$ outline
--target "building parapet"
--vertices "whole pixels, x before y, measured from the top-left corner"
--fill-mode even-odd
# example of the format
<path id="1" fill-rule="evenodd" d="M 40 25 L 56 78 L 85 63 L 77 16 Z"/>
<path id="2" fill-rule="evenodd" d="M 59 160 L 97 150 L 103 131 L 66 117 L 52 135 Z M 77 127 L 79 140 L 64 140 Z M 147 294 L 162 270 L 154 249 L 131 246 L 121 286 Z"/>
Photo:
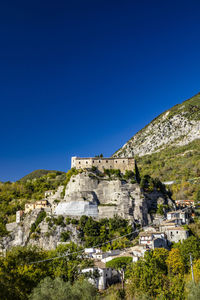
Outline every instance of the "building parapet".
<path id="1" fill-rule="evenodd" d="M 100 171 L 104 171 L 104 169 L 118 169 L 123 173 L 127 170 L 131 170 L 133 171 L 135 167 L 135 160 L 133 157 L 127 158 L 109 158 L 93 157 L 83 158 L 75 156 L 71 158 L 71 168 L 82 169 L 95 167 Z"/>

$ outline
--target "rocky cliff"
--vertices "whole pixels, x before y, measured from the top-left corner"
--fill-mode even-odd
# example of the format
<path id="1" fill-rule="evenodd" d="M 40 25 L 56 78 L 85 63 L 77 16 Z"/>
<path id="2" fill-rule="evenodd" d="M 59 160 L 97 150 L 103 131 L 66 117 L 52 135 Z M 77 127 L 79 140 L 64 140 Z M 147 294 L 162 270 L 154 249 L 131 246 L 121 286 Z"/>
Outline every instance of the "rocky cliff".
<path id="1" fill-rule="evenodd" d="M 55 214 L 60 215 L 78 216 L 87 215 L 97 218 L 111 218 L 117 215 L 124 218 L 129 219 L 132 221 L 137 221 L 143 224 L 146 224 L 152 220 L 150 213 L 150 211 L 158 209 L 157 208 L 158 203 L 173 207 L 173 202 L 169 199 L 167 195 L 156 189 L 156 188 L 150 192 L 144 192 L 140 187 L 138 183 L 134 183 L 129 180 L 124 180 L 115 176 L 111 178 L 107 176 L 102 177 L 97 175 L 99 173 L 94 173 L 86 171 L 72 177 L 66 188 L 64 199 L 60 202 L 55 210 Z"/>
<path id="2" fill-rule="evenodd" d="M 177 147 L 183 146 L 188 144 L 197 139 L 200 139 L 200 94 L 197 95 L 188 100 L 187 100 L 180 104 L 173 107 L 159 116 L 134 136 L 120 149 L 112 156 L 119 157 L 131 157 L 135 155 L 142 156 L 149 154 L 155 153 L 172 146 Z"/>
<path id="3" fill-rule="evenodd" d="M 168 195 L 155 188 L 151 189 L 151 192 L 144 191 L 134 180 L 125 180 L 116 176 L 103 176 L 97 171 L 94 172 L 87 170 L 72 176 L 65 189 L 65 195 L 62 200 L 63 186 L 60 186 L 56 192 L 48 198 L 52 208 L 45 208 L 46 215 L 33 231 L 31 231 L 31 224 L 37 223 L 38 217 L 42 210 L 36 209 L 29 213 L 25 214 L 20 223 L 13 223 L 7 224 L 7 230 L 11 233 L 1 240 L 1 249 L 7 249 L 19 245 L 23 246 L 30 245 L 37 245 L 42 248 L 47 249 L 55 249 L 60 243 L 65 242 L 65 233 L 69 234 L 66 240 L 67 242 L 71 241 L 80 244 L 79 231 L 73 224 L 67 224 L 66 217 L 79 218 L 84 215 L 93 217 L 97 220 L 104 218 L 113 218 L 117 216 L 130 220 L 131 223 L 139 223 L 143 225 L 150 224 L 153 220 L 153 216 L 160 204 L 163 208 L 172 209 L 175 207 L 173 202 Z"/>

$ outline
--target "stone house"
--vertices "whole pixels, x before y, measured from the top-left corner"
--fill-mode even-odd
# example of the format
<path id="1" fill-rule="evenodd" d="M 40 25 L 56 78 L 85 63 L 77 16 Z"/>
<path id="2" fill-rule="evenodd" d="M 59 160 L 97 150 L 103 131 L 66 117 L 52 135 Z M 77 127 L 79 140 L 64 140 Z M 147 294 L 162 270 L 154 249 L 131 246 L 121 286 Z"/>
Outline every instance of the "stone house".
<path id="1" fill-rule="evenodd" d="M 182 208 L 185 207 L 195 207 L 195 201 L 193 200 L 175 200 L 176 205 L 181 208 L 182 206 Z"/>
<path id="2" fill-rule="evenodd" d="M 159 226 L 159 230 L 160 232 L 164 232 L 169 228 L 178 226 L 182 225 L 182 219 L 178 219 L 174 218 L 175 219 L 167 220 L 163 221 Z"/>
<path id="3" fill-rule="evenodd" d="M 108 257 L 110 255 L 106 252 L 100 252 L 98 253 L 94 253 L 92 254 L 92 258 L 96 260 L 101 260 Z"/>
<path id="4" fill-rule="evenodd" d="M 45 199 L 41 200 L 39 200 L 35 202 L 35 209 L 39 209 L 48 207 L 48 201 Z"/>
<path id="5" fill-rule="evenodd" d="M 26 203 L 25 206 L 25 213 L 29 213 L 31 211 L 35 209 L 35 204 L 33 203 Z"/>
<path id="6" fill-rule="evenodd" d="M 46 208 L 49 207 L 49 204 L 47 200 L 45 199 L 41 200 L 39 200 L 34 203 L 26 203 L 25 206 L 25 213 L 28 213 L 33 210 L 36 209 Z"/>
<path id="7" fill-rule="evenodd" d="M 94 267 L 86 268 L 82 270 L 82 273 L 88 273 L 89 279 L 89 281 L 93 284 L 94 284 L 97 289 L 102 290 L 106 289 L 109 285 L 116 282 L 120 280 L 118 272 L 115 270 L 110 269 L 112 268 L 106 268 L 105 263 L 101 262 L 95 262 L 94 265 Z M 94 276 L 95 274 L 96 273 L 100 276 Z"/>
<path id="8" fill-rule="evenodd" d="M 166 232 L 167 238 L 170 242 L 174 242 L 176 243 L 180 241 L 182 241 L 188 238 L 189 237 L 189 233 L 187 229 L 186 231 L 183 227 L 170 227 L 164 232 Z"/>
<path id="9" fill-rule="evenodd" d="M 182 210 L 178 210 L 176 211 L 172 211 L 167 213 L 167 220 L 177 219 L 181 219 L 183 225 L 184 224 L 189 224 L 189 220 L 190 216 L 189 217 L 189 212 L 185 210 L 184 211 Z"/>
<path id="10" fill-rule="evenodd" d="M 144 253 L 147 251 L 150 251 L 145 247 L 147 246 L 137 245 L 133 247 L 132 246 L 131 251 L 133 255 L 133 262 L 137 262 L 141 257 L 144 257 Z"/>
<path id="11" fill-rule="evenodd" d="M 152 249 L 164 247 L 162 248 L 168 248 L 166 236 L 164 232 L 141 232 L 139 235 L 139 245 L 145 246 L 148 249 Z"/>

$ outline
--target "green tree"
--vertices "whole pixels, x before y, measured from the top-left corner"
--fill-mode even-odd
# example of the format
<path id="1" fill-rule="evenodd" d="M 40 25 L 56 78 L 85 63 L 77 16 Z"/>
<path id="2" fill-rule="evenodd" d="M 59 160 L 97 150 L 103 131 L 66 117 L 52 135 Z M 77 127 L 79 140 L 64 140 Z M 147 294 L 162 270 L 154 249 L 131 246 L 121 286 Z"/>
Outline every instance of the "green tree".
<path id="1" fill-rule="evenodd" d="M 121 276 L 122 284 L 122 289 L 124 289 L 124 276 L 127 265 L 131 264 L 132 262 L 132 257 L 117 257 L 119 258 L 115 258 L 110 261 L 106 263 L 106 267 L 115 269 L 119 271 Z"/>
<path id="2" fill-rule="evenodd" d="M 191 254 L 194 260 L 199 259 L 200 257 L 200 239 L 196 237 L 192 236 L 189 237 L 189 238 L 181 242 L 173 244 L 173 248 L 178 248 L 180 251 L 186 271 L 189 269 L 190 265 L 190 254 Z"/>
<path id="3" fill-rule="evenodd" d="M 199 300 L 200 298 L 200 282 L 196 284 L 192 282 L 190 282 L 190 284 L 188 286 L 188 291 L 189 289 L 188 293 L 187 300 Z"/>
<path id="4" fill-rule="evenodd" d="M 54 279 L 48 277 L 43 280 L 40 283 L 33 291 L 29 298 L 31 300 L 53 300 L 57 299 L 62 300 L 86 300 L 84 299 L 91 300 L 96 299 L 96 297 L 97 293 L 95 287 L 87 281 L 86 280 L 82 281 L 78 281 L 72 286 L 69 282 L 65 282 L 60 278 L 58 277 Z"/>

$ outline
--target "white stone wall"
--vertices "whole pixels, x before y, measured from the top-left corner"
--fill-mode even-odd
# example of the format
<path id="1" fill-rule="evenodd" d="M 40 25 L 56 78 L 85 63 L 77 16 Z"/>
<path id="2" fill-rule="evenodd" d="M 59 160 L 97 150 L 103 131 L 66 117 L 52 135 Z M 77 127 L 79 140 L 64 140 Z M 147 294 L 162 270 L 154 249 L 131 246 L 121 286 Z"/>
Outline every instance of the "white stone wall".
<path id="1" fill-rule="evenodd" d="M 77 216 L 87 215 L 88 216 L 97 217 L 98 215 L 98 208 L 96 204 L 91 204 L 90 202 L 84 201 L 72 201 L 68 202 L 63 202 L 59 203 L 54 212 L 56 215 L 60 215 Z"/>

